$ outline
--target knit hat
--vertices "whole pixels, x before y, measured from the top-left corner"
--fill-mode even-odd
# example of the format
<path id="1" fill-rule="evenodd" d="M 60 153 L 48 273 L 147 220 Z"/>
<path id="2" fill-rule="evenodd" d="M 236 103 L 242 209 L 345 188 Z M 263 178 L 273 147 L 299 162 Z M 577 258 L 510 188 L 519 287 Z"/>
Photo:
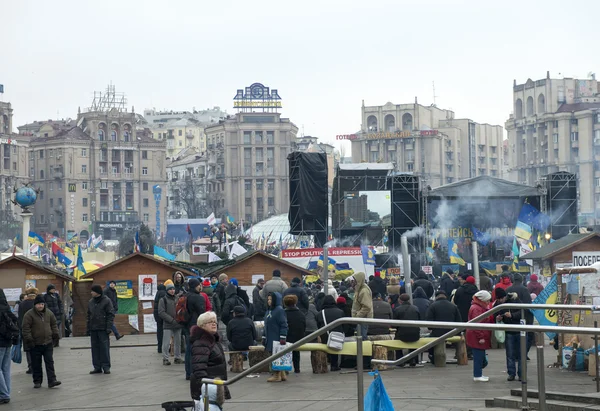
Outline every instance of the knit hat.
<path id="1" fill-rule="evenodd" d="M 476 282 L 474 277 L 472 276 L 468 276 L 465 281 L 470 284 L 475 284 L 475 282 Z"/>
<path id="2" fill-rule="evenodd" d="M 495 295 L 496 299 L 500 299 L 506 297 L 507 293 L 506 292 L 503 288 L 496 288 L 494 292 L 495 292 Z"/>
<path id="3" fill-rule="evenodd" d="M 447 296 L 446 292 L 443 290 L 439 290 L 435 292 L 435 297 L 437 297 L 441 295 Z"/>
<path id="4" fill-rule="evenodd" d="M 47 292 L 48 292 L 53 289 L 57 289 L 56 288 L 54 284 L 49 284 L 47 287 Z"/>
<path id="5" fill-rule="evenodd" d="M 523 282 L 523 276 L 521 274 L 517 273 L 515 273 L 513 277 L 513 281 L 516 282 Z"/>
<path id="6" fill-rule="evenodd" d="M 491 299 L 491 295 L 488 291 L 482 290 L 475 293 L 474 297 L 481 301 L 485 302 L 489 302 Z"/>
<path id="7" fill-rule="evenodd" d="M 174 285 L 173 281 L 170 279 L 168 279 L 168 280 L 164 282 L 165 287 L 169 286 L 170 285 Z"/>
<path id="8" fill-rule="evenodd" d="M 92 286 L 91 291 L 92 291 L 98 294 L 102 295 L 103 293 L 102 287 L 100 285 L 96 284 Z"/>
<path id="9" fill-rule="evenodd" d="M 454 273 L 453 269 L 449 268 L 446 270 L 447 273 L 453 275 L 451 274 L 455 274 Z"/>
<path id="10" fill-rule="evenodd" d="M 339 304 L 346 304 L 346 298 L 340 296 L 340 297 L 337 298 L 336 303 Z"/>
<path id="11" fill-rule="evenodd" d="M 245 312 L 245 308 L 242 306 L 235 306 L 233 310 L 234 313 L 237 314 L 244 314 Z"/>
<path id="12" fill-rule="evenodd" d="M 530 281 L 538 281 L 538 276 L 536 274 L 532 274 L 530 277 Z"/>
<path id="13" fill-rule="evenodd" d="M 227 274 L 223 273 L 222 273 L 218 276 L 218 280 L 221 281 L 222 281 L 228 278 Z"/>
<path id="14" fill-rule="evenodd" d="M 211 285 L 210 280 L 208 279 L 204 279 L 202 283 L 203 287 L 210 287 Z"/>
<path id="15" fill-rule="evenodd" d="M 410 301 L 410 295 L 406 293 L 404 293 L 399 296 L 399 299 L 404 302 Z"/>
<path id="16" fill-rule="evenodd" d="M 376 271 L 374 275 L 376 277 L 381 277 L 381 273 L 380 271 Z"/>
<path id="17" fill-rule="evenodd" d="M 165 286 L 167 292 L 168 291 L 171 289 L 175 289 L 175 287 L 173 283 L 171 283 Z"/>
<path id="18" fill-rule="evenodd" d="M 291 284 L 301 284 L 302 280 L 300 278 L 296 277 L 294 277 L 291 282 L 293 283 Z"/>
<path id="19" fill-rule="evenodd" d="M 238 282 L 237 279 L 233 278 L 230 281 L 229 279 L 229 284 L 233 284 L 234 286 L 238 286 Z"/>
<path id="20" fill-rule="evenodd" d="M 45 304 L 44 296 L 40 294 L 38 294 L 35 299 L 34 301 L 34 305 L 41 303 L 43 303 Z"/>
<path id="21" fill-rule="evenodd" d="M 200 282 L 199 280 L 195 278 L 191 278 L 188 282 L 189 288 L 190 290 L 194 290 L 199 284 L 200 286 Z"/>

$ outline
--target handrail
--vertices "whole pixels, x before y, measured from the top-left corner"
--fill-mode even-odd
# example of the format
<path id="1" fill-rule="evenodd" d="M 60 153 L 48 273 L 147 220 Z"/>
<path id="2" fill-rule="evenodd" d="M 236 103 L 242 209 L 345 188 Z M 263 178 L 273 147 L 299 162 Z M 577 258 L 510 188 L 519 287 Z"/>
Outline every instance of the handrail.
<path id="1" fill-rule="evenodd" d="M 515 303 L 504 303 L 492 308 L 484 313 L 467 322 L 472 323 L 477 323 L 499 311 L 510 309 L 515 309 L 532 308 L 545 310 L 549 309 L 560 310 L 574 310 L 579 311 L 596 310 L 598 307 L 591 305 L 576 305 L 554 304 L 537 304 Z M 462 332 L 464 328 L 457 325 L 450 331 L 443 335 L 396 360 L 386 360 L 372 359 L 372 363 L 376 364 L 395 365 L 402 364 L 416 357 L 427 350 L 434 347 L 449 338 L 456 336 Z M 433 327 L 436 328 L 444 328 L 442 327 Z"/>
<path id="2" fill-rule="evenodd" d="M 600 307 L 592 305 L 531 304 L 507 303 L 493 308 L 481 315 L 466 323 L 427 321 L 388 320 L 365 318 L 356 318 L 344 317 L 334 321 L 295 342 L 277 353 L 272 355 L 230 379 L 226 380 L 203 378 L 200 383 L 207 387 L 204 392 L 208 392 L 207 384 L 222 385 L 231 385 L 257 370 L 269 365 L 273 361 L 293 351 L 300 346 L 313 340 L 324 333 L 345 324 L 368 325 L 391 325 L 401 327 L 447 328 L 453 330 L 418 349 L 423 351 L 426 347 L 437 345 L 441 341 L 459 333 L 465 329 L 473 329 L 532 332 L 576 333 L 594 335 L 598 334 L 598 329 L 586 327 L 576 327 L 533 325 L 521 324 L 509 325 L 501 323 L 476 323 L 475 321 L 489 316 L 500 310 L 509 309 L 540 309 L 577 310 L 581 311 L 596 310 Z M 357 361 L 362 361 L 362 350 L 357 350 Z M 372 360 L 373 363 L 396 363 L 379 360 Z M 360 411 L 363 399 L 359 397 L 359 409 Z M 358 377 L 360 384 L 362 381 L 362 372 Z M 205 409 L 208 409 L 208 402 L 204 400 Z M 417 350 L 411 354 L 417 355 Z M 358 343 L 362 340 L 357 338 Z"/>

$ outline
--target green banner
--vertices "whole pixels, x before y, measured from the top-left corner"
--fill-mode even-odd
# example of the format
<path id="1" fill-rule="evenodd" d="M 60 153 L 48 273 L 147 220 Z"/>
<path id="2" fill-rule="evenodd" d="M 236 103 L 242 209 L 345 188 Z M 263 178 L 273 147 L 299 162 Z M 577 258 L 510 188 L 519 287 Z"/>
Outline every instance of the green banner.
<path id="1" fill-rule="evenodd" d="M 133 297 L 131 298 L 118 298 L 118 314 L 137 315 L 138 313 L 138 297 Z"/>

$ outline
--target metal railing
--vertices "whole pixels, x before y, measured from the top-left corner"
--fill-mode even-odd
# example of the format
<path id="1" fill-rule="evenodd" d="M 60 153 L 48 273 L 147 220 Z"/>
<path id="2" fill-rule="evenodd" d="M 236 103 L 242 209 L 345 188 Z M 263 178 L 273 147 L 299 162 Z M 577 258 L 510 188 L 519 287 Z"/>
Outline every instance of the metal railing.
<path id="1" fill-rule="evenodd" d="M 524 323 L 524 309 L 556 310 L 597 311 L 600 307 L 589 305 L 531 304 L 520 304 L 506 303 L 493 308 L 481 315 L 466 323 L 427 321 L 386 320 L 380 319 L 343 317 L 332 322 L 283 349 L 231 378 L 226 380 L 203 378 L 200 383 L 206 385 L 200 392 L 208 392 L 208 384 L 221 385 L 227 386 L 236 383 L 252 373 L 269 365 L 275 360 L 295 350 L 301 346 L 312 341 L 322 334 L 345 324 L 357 324 L 357 383 L 358 411 L 364 411 L 364 393 L 363 352 L 361 326 L 376 325 L 398 327 L 422 327 L 440 329 L 450 329 L 451 331 L 426 344 L 413 352 L 395 361 L 383 360 L 372 360 L 372 363 L 389 364 L 398 364 L 414 357 L 422 352 L 439 344 L 447 339 L 460 333 L 464 330 L 473 329 L 521 332 L 521 359 L 522 409 L 529 409 L 527 402 L 527 377 L 526 332 L 538 333 L 538 341 L 536 345 L 538 378 L 538 398 L 540 410 L 546 410 L 544 363 L 544 342 L 543 333 L 573 333 L 597 336 L 600 330 L 596 328 L 535 325 L 528 325 Z M 490 316 L 499 311 L 507 309 L 521 309 L 522 324 L 516 325 L 484 323 L 475 322 Z M 203 399 L 204 410 L 208 411 L 210 403 L 207 394 Z"/>

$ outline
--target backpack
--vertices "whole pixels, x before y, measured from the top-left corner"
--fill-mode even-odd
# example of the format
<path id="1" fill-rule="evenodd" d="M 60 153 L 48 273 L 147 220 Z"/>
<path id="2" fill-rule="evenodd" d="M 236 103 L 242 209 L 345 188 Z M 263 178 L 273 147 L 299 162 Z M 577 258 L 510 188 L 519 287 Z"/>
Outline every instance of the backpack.
<path id="1" fill-rule="evenodd" d="M 186 326 L 190 321 L 190 314 L 188 310 L 187 301 L 187 294 L 183 294 L 185 295 L 180 296 L 177 301 L 175 311 L 176 311 L 175 320 L 180 324 Z"/>
<path id="2" fill-rule="evenodd" d="M 13 320 L 8 314 L 7 312 L 2 312 L 0 319 L 0 338 L 11 341 L 11 343 L 17 343 L 20 334 L 18 325 L 17 321 Z"/>

